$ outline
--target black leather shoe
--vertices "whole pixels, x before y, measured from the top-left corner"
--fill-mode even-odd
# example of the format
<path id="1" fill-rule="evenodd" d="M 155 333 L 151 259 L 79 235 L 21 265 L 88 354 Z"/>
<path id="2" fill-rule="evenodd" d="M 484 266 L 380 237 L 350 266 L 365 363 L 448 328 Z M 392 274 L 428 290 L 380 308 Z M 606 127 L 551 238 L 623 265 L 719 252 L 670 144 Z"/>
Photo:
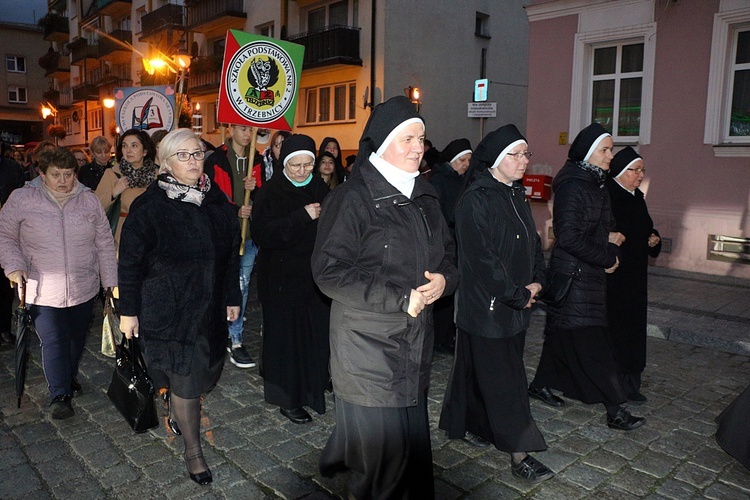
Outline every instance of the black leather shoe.
<path id="1" fill-rule="evenodd" d="M 518 464 L 511 462 L 511 473 L 515 476 L 530 482 L 539 482 L 554 477 L 554 473 L 539 461 L 529 455 L 528 455 Z"/>
<path id="2" fill-rule="evenodd" d="M 540 388 L 530 385 L 528 389 L 528 393 L 530 397 L 534 398 L 554 407 L 561 407 L 565 405 L 565 401 L 559 397 L 554 395 L 550 389 L 546 387 Z"/>
<path id="3" fill-rule="evenodd" d="M 71 395 L 59 395 L 54 398 L 50 404 L 52 418 L 58 420 L 63 420 L 74 416 L 74 411 L 71 402 Z"/>
<path id="4" fill-rule="evenodd" d="M 298 407 L 296 408 L 288 409 L 280 408 L 280 413 L 284 416 L 288 418 L 292 422 L 298 424 L 304 424 L 312 422 L 312 418 L 308 412 L 302 407 Z"/>
<path id="5" fill-rule="evenodd" d="M 466 431 L 465 436 L 461 439 L 472 446 L 480 448 L 484 448 L 490 446 L 490 442 L 485 440 L 479 436 L 468 431 Z"/>
<path id="6" fill-rule="evenodd" d="M 634 404 L 638 405 L 647 402 L 647 397 L 638 391 L 636 391 L 631 393 L 627 394 L 627 398 L 628 402 Z"/>
<path id="7" fill-rule="evenodd" d="M 642 417 L 637 417 L 630 414 L 630 412 L 625 409 L 620 409 L 614 417 L 607 415 L 607 424 L 611 429 L 628 431 L 633 430 L 645 424 L 646 420 Z"/>
<path id="8" fill-rule="evenodd" d="M 201 485 L 207 485 L 213 482 L 211 470 L 207 470 L 196 474 L 189 473 L 190 478 L 195 482 Z"/>
<path id="9" fill-rule="evenodd" d="M 73 378 L 71 382 L 71 386 L 72 396 L 74 397 L 83 394 L 83 390 L 82 386 L 78 380 L 76 379 L 78 378 Z"/>
<path id="10" fill-rule="evenodd" d="M 169 418 L 168 418 L 167 422 L 170 429 L 175 435 L 181 435 L 181 431 L 177 423 L 173 419 Z"/>

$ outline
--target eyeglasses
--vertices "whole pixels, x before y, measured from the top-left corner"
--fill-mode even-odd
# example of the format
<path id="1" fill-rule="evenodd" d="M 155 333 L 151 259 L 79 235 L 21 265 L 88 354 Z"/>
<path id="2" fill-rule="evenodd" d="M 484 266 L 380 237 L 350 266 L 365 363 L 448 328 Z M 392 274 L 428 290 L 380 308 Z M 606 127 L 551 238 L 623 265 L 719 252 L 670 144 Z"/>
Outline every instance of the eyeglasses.
<path id="1" fill-rule="evenodd" d="M 83 159 L 79 159 L 77 158 L 76 160 L 79 165 L 82 165 L 86 163 L 86 159 L 85 158 Z"/>
<path id="2" fill-rule="evenodd" d="M 197 161 L 203 160 L 205 156 L 205 151 L 200 150 L 191 153 L 184 151 L 180 151 L 170 156 L 177 156 L 179 161 L 186 162 L 190 160 L 190 157 L 193 157 Z"/>
<path id="3" fill-rule="evenodd" d="M 638 176 L 639 175 L 642 173 L 644 173 L 645 175 L 646 169 L 644 168 L 627 168 L 627 170 L 635 172 Z"/>
<path id="4" fill-rule="evenodd" d="M 531 158 L 533 153 L 526 151 L 528 152 L 508 153 L 507 152 L 507 156 L 509 156 L 513 157 L 516 161 L 520 161 L 522 157 L 526 157 L 524 158 L 529 159 Z"/>
<path id="5" fill-rule="evenodd" d="M 314 167 L 314 162 L 310 162 L 299 164 L 295 164 L 287 163 L 287 165 L 286 165 L 290 170 L 299 171 L 303 169 L 308 170 L 312 170 Z"/>

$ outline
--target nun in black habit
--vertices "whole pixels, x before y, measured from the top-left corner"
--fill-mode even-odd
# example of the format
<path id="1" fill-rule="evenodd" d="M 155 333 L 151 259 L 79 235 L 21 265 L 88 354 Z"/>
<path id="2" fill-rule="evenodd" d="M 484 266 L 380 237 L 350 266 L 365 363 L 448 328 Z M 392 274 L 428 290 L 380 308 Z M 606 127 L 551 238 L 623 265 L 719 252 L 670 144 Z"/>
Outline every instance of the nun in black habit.
<path id="1" fill-rule="evenodd" d="M 641 376 L 646 364 L 648 281 L 648 258 L 658 256 L 661 248 L 659 233 L 655 230 L 644 199 L 644 195 L 639 187 L 645 175 L 644 162 L 632 147 L 628 146 L 616 154 L 610 163 L 610 176 L 607 183 L 617 230 L 626 237 L 620 248 L 620 265 L 614 273 L 607 275 L 607 307 L 609 330 L 613 343 L 613 350 L 620 378 L 628 400 L 632 403 L 644 403 L 647 399 L 641 392 Z"/>
<path id="2" fill-rule="evenodd" d="M 444 403 L 439 425 L 452 439 L 461 438 L 476 446 L 483 444 L 475 436 L 490 442 L 499 450 L 511 454 L 511 474 L 529 481 L 540 481 L 554 476 L 553 472 L 526 452 L 546 450 L 547 446 L 531 415 L 523 355 L 526 331 L 530 322 L 531 308 L 545 281 L 545 265 L 540 241 L 521 181 L 531 156 L 525 139 L 514 125 L 506 125 L 486 136 L 476 149 L 469 168 L 470 184 L 456 205 L 455 214 L 459 277 L 456 312 L 458 331 L 455 361 Z"/>
<path id="3" fill-rule="evenodd" d="M 319 290 L 313 280 L 310 261 L 315 241 L 321 205 L 329 190 L 324 181 L 313 173 L 315 158 L 315 143 L 310 137 L 296 133 L 283 141 L 280 156 L 281 169 L 259 190 L 254 202 L 251 232 L 259 248 L 257 260 L 259 300 L 262 306 L 263 326 L 263 341 L 261 355 L 265 399 L 267 403 L 279 406 L 281 414 L 296 424 L 308 423 L 313 419 L 303 406 L 308 406 L 320 415 L 325 412 L 325 391 L 329 383 L 329 345 L 328 341 L 329 301 Z"/>
<path id="4" fill-rule="evenodd" d="M 548 306 L 543 348 L 535 378 L 529 387 L 529 395 L 553 406 L 562 406 L 564 401 L 552 393 L 550 389 L 561 390 L 566 396 L 588 404 L 603 403 L 606 409 L 606 423 L 612 429 L 630 431 L 645 424 L 644 418 L 634 416 L 626 409 L 620 406 L 627 398 L 619 380 L 610 337 L 607 330 L 606 291 L 606 274 L 615 272 L 620 262 L 619 248 L 625 237 L 615 230 L 609 194 L 605 186 L 605 182 L 612 158 L 613 141 L 611 136 L 599 123 L 593 123 L 582 130 L 571 144 L 567 161 L 553 180 L 554 203 L 553 208 L 553 228 L 556 240 L 551 254 L 550 271 L 574 275 L 566 302 L 559 307 Z"/>

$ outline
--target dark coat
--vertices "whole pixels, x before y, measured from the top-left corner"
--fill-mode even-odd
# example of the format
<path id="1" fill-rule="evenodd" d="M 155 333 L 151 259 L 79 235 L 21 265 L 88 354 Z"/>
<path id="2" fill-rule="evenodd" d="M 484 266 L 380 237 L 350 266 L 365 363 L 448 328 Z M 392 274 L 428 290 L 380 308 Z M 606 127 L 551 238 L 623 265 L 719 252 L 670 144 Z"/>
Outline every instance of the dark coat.
<path id="1" fill-rule="evenodd" d="M 440 201 L 442 212 L 447 223 L 453 233 L 455 230 L 455 216 L 454 214 L 457 202 L 463 188 L 465 176 L 460 174 L 447 163 L 437 163 L 432 169 L 430 181 L 437 193 Z"/>
<path id="2" fill-rule="evenodd" d="M 206 156 L 204 167 L 205 172 L 213 184 L 215 184 L 226 196 L 229 200 L 236 214 L 239 212 L 243 200 L 234 200 L 234 178 L 232 172 L 232 167 L 228 158 L 228 144 L 223 144 L 215 149 Z M 254 159 L 254 165 L 252 169 L 252 175 L 259 181 L 255 189 L 251 194 L 254 197 L 256 190 L 262 186 L 262 156 L 256 152 Z"/>
<path id="3" fill-rule="evenodd" d="M 614 266 L 618 253 L 618 247 L 608 242 L 609 232 L 613 230 L 615 225 L 611 210 L 609 194 L 605 186 L 600 186 L 591 173 L 584 170 L 569 159 L 553 180 L 554 201 L 553 210 L 553 227 L 556 240 L 551 254 L 550 269 L 570 273 L 580 268 L 579 276 L 574 279 L 567 300 L 561 308 L 548 307 L 547 326 L 549 331 L 573 330 L 585 327 L 607 327 L 605 269 Z"/>
<path id="4" fill-rule="evenodd" d="M 620 264 L 615 272 L 607 275 L 607 299 L 609 330 L 613 340 L 615 357 L 621 373 L 637 373 L 643 371 L 646 361 L 647 314 L 648 294 L 648 257 L 657 257 L 661 248 L 661 243 L 652 248 L 648 246 L 648 240 L 651 234 L 659 234 L 654 228 L 642 193 L 638 188 L 633 195 L 620 186 L 616 181 L 609 179 L 607 183 L 612 205 L 612 209 L 616 222 L 616 230 L 622 233 L 627 238 L 620 247 Z"/>
<path id="5" fill-rule="evenodd" d="M 304 207 L 309 203 L 321 203 L 330 190 L 321 178 L 314 176 L 309 184 L 303 187 L 294 187 L 283 173 L 272 177 L 258 193 L 253 208 L 251 227 L 251 233 L 259 249 L 256 264 L 258 271 L 258 296 L 262 304 L 297 306 L 319 303 L 325 298 L 318 289 L 313 280 L 310 260 L 315 243 L 318 220 L 313 220 Z"/>
<path id="6" fill-rule="evenodd" d="M 140 338 L 149 367 L 180 375 L 187 375 L 192 361 L 195 343 L 199 333 L 208 334 L 210 348 L 209 367 L 225 357 L 227 333 L 226 306 L 240 306 L 241 296 L 239 285 L 239 228 L 236 216 L 223 193 L 213 183 L 200 206 L 172 199 L 154 182 L 133 203 L 123 226 L 119 255 L 120 315 L 139 317 Z"/>
<path id="7" fill-rule="evenodd" d="M 430 305 L 414 319 L 407 312 L 411 291 L 426 283 L 425 271 L 444 274 L 446 281 L 445 295 L 454 292 L 457 282 L 454 244 L 442 215 L 436 193 L 425 179 L 417 177 L 411 198 L 404 196 L 381 175 L 369 161 L 365 161 L 355 169 L 350 180 L 336 188 L 326 200 L 319 223 L 317 239 L 312 261 L 314 277 L 321 290 L 333 300 L 331 311 L 331 372 L 336 397 L 357 405 L 372 407 L 408 407 L 417 405 L 418 395 L 428 387 L 433 345 L 432 310 Z"/>
<path id="8" fill-rule="evenodd" d="M 510 186 L 497 181 L 486 169 L 463 195 L 456 208 L 456 228 L 458 251 L 458 264 L 460 279 L 457 296 L 456 325 L 471 335 L 492 338 L 510 337 L 528 329 L 532 308 L 524 309 L 532 293 L 524 286 L 536 282 L 544 286 L 546 268 L 540 242 L 523 185 L 517 181 Z"/>
<path id="9" fill-rule="evenodd" d="M 94 159 L 93 161 L 81 167 L 78 173 L 78 180 L 86 186 L 95 191 L 97 188 L 101 180 L 106 169 L 111 168 L 111 164 L 107 164 L 103 169 Z"/>
<path id="10" fill-rule="evenodd" d="M 5 204 L 12 191 L 24 186 L 25 180 L 23 169 L 16 161 L 6 158 L 0 158 L 0 204 Z"/>

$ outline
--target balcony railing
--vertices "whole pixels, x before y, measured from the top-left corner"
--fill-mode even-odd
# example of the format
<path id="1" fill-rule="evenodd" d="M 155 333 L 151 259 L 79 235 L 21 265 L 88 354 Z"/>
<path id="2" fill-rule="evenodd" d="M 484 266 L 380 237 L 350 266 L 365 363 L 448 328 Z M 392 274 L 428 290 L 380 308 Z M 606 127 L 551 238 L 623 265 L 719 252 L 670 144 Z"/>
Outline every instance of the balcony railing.
<path id="1" fill-rule="evenodd" d="M 71 89 L 61 90 L 57 101 L 58 107 L 67 108 L 71 107 L 73 104 L 73 97 Z"/>
<path id="2" fill-rule="evenodd" d="M 115 18 L 127 13 L 132 9 L 132 0 L 94 0 L 84 17 L 88 19 L 95 16 L 107 15 Z"/>
<path id="3" fill-rule="evenodd" d="M 85 100 L 94 101 L 99 101 L 99 93 L 97 85 L 89 83 L 86 84 L 77 86 L 72 89 L 72 96 L 73 102 L 77 102 Z"/>
<path id="4" fill-rule="evenodd" d="M 336 25 L 326 27 L 321 31 L 303 33 L 290 37 L 288 40 L 305 46 L 303 69 L 336 64 L 361 65 L 362 61 L 359 53 L 360 37 L 360 28 Z"/>
<path id="5" fill-rule="evenodd" d="M 70 43 L 68 46 L 71 51 L 71 63 L 77 63 L 90 59 L 94 60 L 98 59 L 98 43 L 90 44 L 86 38 L 80 38 Z"/>
<path id="6" fill-rule="evenodd" d="M 49 78 L 59 78 L 69 76 L 71 63 L 70 62 L 70 56 L 63 56 L 58 53 L 52 64 L 45 68 L 45 76 Z"/>
<path id="7" fill-rule="evenodd" d="M 47 41 L 52 41 L 63 42 L 69 39 L 69 23 L 68 18 L 52 12 L 50 12 L 40 20 L 44 28 L 44 33 L 43 38 Z"/>
<path id="8" fill-rule="evenodd" d="M 194 72 L 191 68 L 188 83 L 189 94 L 198 95 L 205 93 L 210 93 L 218 91 L 220 85 L 221 73 L 221 68 L 215 69 L 198 72 Z"/>
<path id="9" fill-rule="evenodd" d="M 157 34 L 164 30 L 182 28 L 185 23 L 184 9 L 182 5 L 167 4 L 143 16 L 141 21 L 142 31 L 140 41 L 147 41 L 148 38 Z"/>
<path id="10" fill-rule="evenodd" d="M 221 28 L 242 28 L 248 15 L 244 10 L 244 0 L 194 0 L 186 2 L 187 12 L 187 25 L 189 29 L 212 32 Z"/>
<path id="11" fill-rule="evenodd" d="M 124 56 L 129 57 L 133 50 L 131 45 L 132 41 L 132 32 L 128 30 L 115 30 L 105 35 L 100 35 L 99 42 L 99 57 L 102 58 L 120 53 Z"/>

